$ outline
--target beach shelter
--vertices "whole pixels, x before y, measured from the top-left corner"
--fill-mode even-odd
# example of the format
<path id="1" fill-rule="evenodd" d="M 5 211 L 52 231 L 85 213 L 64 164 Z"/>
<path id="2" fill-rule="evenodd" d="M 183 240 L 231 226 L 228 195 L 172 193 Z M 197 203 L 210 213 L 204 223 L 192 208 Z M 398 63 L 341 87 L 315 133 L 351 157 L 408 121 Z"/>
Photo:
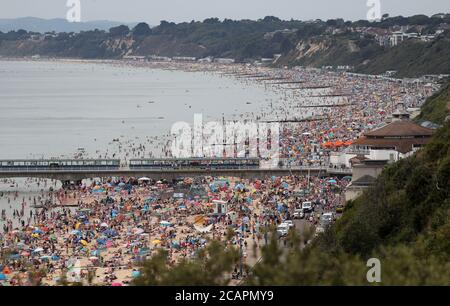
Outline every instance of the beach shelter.
<path id="1" fill-rule="evenodd" d="M 345 145 L 346 144 L 342 141 L 336 141 L 334 144 L 335 147 L 341 147 Z"/>
<path id="2" fill-rule="evenodd" d="M 353 141 L 346 141 L 345 144 L 345 146 L 349 146 L 353 145 Z"/>

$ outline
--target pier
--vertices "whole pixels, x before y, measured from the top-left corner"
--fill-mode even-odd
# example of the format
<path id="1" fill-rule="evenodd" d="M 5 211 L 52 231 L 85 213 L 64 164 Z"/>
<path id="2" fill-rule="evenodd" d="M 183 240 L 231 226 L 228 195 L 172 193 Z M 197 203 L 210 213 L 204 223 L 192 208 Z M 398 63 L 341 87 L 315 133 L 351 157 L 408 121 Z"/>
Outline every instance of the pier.
<path id="1" fill-rule="evenodd" d="M 320 167 L 303 167 L 259 169 L 196 169 L 131 169 L 127 168 L 111 169 L 101 169 L 97 168 L 87 169 L 44 169 L 28 168 L 13 170 L 0 169 L 0 178 L 42 178 L 59 180 L 66 184 L 70 184 L 70 182 L 80 183 L 83 179 L 111 177 L 136 177 L 134 178 L 146 177 L 157 180 L 162 179 L 170 180 L 182 177 L 217 176 L 223 176 L 247 178 L 265 178 L 273 176 L 307 175 L 322 176 L 344 176 L 351 175 L 351 170 L 347 169 L 345 170 L 330 168 L 326 166 Z"/>

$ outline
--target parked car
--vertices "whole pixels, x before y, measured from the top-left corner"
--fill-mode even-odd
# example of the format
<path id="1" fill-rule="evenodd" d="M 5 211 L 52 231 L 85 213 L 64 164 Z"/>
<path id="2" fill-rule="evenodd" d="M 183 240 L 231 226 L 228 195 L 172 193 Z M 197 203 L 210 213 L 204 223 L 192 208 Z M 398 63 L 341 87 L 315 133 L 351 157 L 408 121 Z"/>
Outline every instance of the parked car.
<path id="1" fill-rule="evenodd" d="M 290 228 L 289 225 L 285 224 L 280 224 L 277 228 L 277 232 L 278 236 L 283 237 L 287 235 L 289 231 Z"/>
<path id="2" fill-rule="evenodd" d="M 295 225 L 292 220 L 286 220 L 284 221 L 280 224 L 285 225 L 286 225 L 290 228 L 295 228 Z"/>
<path id="3" fill-rule="evenodd" d="M 294 212 L 293 216 L 295 220 L 296 219 L 302 219 L 306 216 L 305 215 L 302 209 L 295 209 Z"/>
<path id="4" fill-rule="evenodd" d="M 303 202 L 302 205 L 302 209 L 304 213 L 309 213 L 313 211 L 313 207 L 312 202 L 308 201 L 307 202 Z"/>
<path id="5" fill-rule="evenodd" d="M 330 212 L 332 213 L 327 213 L 323 214 L 320 218 L 320 222 L 321 226 L 325 227 L 331 224 L 335 219 L 334 213 Z"/>

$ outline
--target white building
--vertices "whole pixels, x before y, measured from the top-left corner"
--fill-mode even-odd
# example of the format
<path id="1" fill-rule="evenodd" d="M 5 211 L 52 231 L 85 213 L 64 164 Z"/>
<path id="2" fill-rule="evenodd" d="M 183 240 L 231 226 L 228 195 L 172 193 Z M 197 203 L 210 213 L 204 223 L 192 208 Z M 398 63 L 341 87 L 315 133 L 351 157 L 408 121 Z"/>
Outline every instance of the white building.
<path id="1" fill-rule="evenodd" d="M 213 60 L 217 63 L 224 64 L 231 64 L 235 63 L 235 59 L 227 58 L 215 58 L 215 60 Z"/>

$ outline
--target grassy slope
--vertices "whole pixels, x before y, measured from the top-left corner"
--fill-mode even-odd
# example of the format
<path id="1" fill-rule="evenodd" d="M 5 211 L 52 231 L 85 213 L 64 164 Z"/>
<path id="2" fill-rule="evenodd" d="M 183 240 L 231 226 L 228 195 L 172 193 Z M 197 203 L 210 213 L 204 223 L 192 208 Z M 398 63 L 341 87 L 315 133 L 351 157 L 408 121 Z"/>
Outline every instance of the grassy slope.
<path id="1" fill-rule="evenodd" d="M 318 245 L 326 249 L 340 249 L 347 253 L 368 256 L 381 247 L 405 244 L 412 248 L 421 248 L 426 254 L 438 256 L 450 260 L 450 242 L 448 238 L 450 231 L 450 125 L 448 121 L 438 132 L 426 148 L 412 157 L 391 165 L 383 171 L 373 187 L 353 202 L 350 202 L 344 215 L 329 232 L 331 237 L 319 239 Z"/>
<path id="2" fill-rule="evenodd" d="M 432 42 L 427 43 L 421 42 L 406 42 L 396 47 L 387 49 L 386 51 L 371 59 L 368 64 L 356 66 L 359 72 L 373 74 L 381 74 L 388 70 L 398 70 L 398 77 L 413 77 L 428 74 L 446 74 L 450 73 L 450 54 L 449 50 L 450 42 L 450 33 L 446 34 Z"/>
<path id="3" fill-rule="evenodd" d="M 421 114 L 415 119 L 418 121 L 430 121 L 438 124 L 442 124 L 446 117 L 450 115 L 450 111 L 449 107 L 450 103 L 450 84 L 448 84 L 438 93 L 428 99 L 422 107 Z"/>

